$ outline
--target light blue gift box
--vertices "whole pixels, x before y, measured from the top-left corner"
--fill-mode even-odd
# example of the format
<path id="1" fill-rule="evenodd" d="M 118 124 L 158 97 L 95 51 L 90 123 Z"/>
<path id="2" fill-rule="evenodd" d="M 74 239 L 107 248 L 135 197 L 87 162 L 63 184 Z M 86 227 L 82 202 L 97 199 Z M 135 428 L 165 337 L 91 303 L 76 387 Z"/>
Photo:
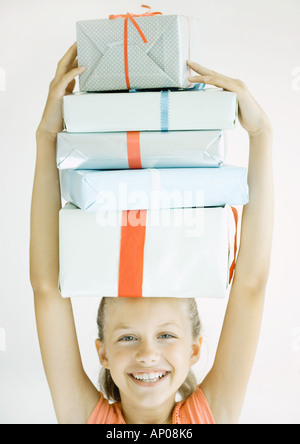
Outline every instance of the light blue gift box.
<path id="1" fill-rule="evenodd" d="M 172 208 L 211 207 L 223 206 L 227 204 L 234 206 L 247 204 L 249 200 L 247 178 L 247 169 L 227 165 L 220 168 L 195 168 L 123 170 L 96 171 L 88 170 L 61 170 L 60 175 L 62 196 L 65 200 L 86 211 L 114 211 L 151 209 Z"/>

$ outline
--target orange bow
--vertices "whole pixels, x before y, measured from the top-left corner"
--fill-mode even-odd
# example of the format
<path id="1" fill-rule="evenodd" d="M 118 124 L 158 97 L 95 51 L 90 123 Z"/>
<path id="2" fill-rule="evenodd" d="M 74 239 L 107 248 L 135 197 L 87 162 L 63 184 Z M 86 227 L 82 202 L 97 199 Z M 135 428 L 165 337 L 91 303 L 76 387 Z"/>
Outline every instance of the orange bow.
<path id="1" fill-rule="evenodd" d="M 162 15 L 162 12 L 151 12 L 151 7 L 145 5 L 141 6 L 150 10 L 143 14 L 137 14 L 139 15 L 129 13 L 125 14 L 115 15 L 109 15 L 109 19 L 125 18 L 124 25 L 124 56 L 125 74 L 127 89 L 131 89 L 129 77 L 128 51 L 128 20 L 129 18 L 139 33 L 144 43 L 148 42 L 144 34 L 141 29 L 137 23 L 134 19 L 134 17 L 144 17 L 149 16 Z"/>

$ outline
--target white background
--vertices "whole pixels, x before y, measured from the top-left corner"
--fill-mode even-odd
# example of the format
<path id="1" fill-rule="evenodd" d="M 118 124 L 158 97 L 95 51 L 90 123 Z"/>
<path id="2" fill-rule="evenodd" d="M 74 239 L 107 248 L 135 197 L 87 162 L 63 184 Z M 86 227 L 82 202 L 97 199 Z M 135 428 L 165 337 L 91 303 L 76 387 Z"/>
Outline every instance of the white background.
<path id="1" fill-rule="evenodd" d="M 197 61 L 205 66 L 245 81 L 254 95 L 270 117 L 275 128 L 274 167 L 276 202 L 276 214 L 271 273 L 268 287 L 265 314 L 258 352 L 240 423 L 300 423 L 300 316 L 299 286 L 300 260 L 299 229 L 300 149 L 299 136 L 300 92 L 300 0 L 211 0 L 207 2 L 192 0 L 152 0 L 152 11 L 161 11 L 166 14 L 180 14 L 198 17 L 201 21 L 201 42 Z M 56 423 L 50 395 L 43 371 L 37 339 L 32 294 L 29 278 L 29 239 L 30 207 L 35 161 L 35 132 L 42 114 L 48 91 L 48 86 L 54 75 L 58 61 L 76 39 L 75 22 L 82 19 L 105 18 L 109 15 L 128 12 L 140 13 L 141 1 L 123 0 L 0 0 L 0 187 L 1 197 L 0 242 L 0 423 Z M 83 359 L 88 374 L 96 382 L 99 369 L 95 349 L 97 300 L 75 302 L 75 310 Z M 221 326 L 226 301 L 200 301 L 199 306 L 206 337 L 203 357 L 197 371 L 200 379 L 211 362 Z M 235 130 L 227 134 L 228 145 L 227 162 L 246 167 L 248 157 L 247 136 L 239 125 Z"/>

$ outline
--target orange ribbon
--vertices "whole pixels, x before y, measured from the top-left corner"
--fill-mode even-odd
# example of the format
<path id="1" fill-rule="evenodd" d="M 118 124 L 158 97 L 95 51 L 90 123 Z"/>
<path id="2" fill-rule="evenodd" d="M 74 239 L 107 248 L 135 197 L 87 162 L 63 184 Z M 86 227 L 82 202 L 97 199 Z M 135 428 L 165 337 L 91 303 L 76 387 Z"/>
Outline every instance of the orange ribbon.
<path id="1" fill-rule="evenodd" d="M 235 221 L 235 225 L 236 231 L 235 229 L 234 246 L 234 258 L 230 268 L 229 280 L 229 284 L 231 284 L 236 264 L 237 245 L 237 238 L 238 220 L 238 212 L 236 208 L 232 207 L 231 207 L 234 217 Z"/>
<path id="2" fill-rule="evenodd" d="M 143 297 L 143 280 L 144 258 L 144 251 L 146 231 L 147 210 L 130 210 L 128 211 L 123 211 L 122 214 L 121 240 L 120 245 L 119 272 L 118 293 L 118 297 Z M 131 223 L 134 218 L 133 224 Z"/>
<path id="3" fill-rule="evenodd" d="M 137 14 L 139 15 L 129 13 L 125 14 L 115 15 L 110 15 L 109 18 L 110 20 L 121 18 L 125 18 L 124 25 L 124 56 L 125 74 L 127 89 L 131 89 L 130 81 L 129 76 L 128 51 L 128 20 L 132 20 L 131 21 L 139 33 L 144 43 L 148 43 L 147 39 L 136 21 L 133 17 L 144 17 L 149 16 L 162 15 L 162 12 L 151 12 L 151 8 L 145 4 L 141 6 L 150 10 L 143 14 Z"/>
<path id="4" fill-rule="evenodd" d="M 140 132 L 127 132 L 127 149 L 128 161 L 129 169 L 142 169 L 141 153 L 140 140 Z"/>

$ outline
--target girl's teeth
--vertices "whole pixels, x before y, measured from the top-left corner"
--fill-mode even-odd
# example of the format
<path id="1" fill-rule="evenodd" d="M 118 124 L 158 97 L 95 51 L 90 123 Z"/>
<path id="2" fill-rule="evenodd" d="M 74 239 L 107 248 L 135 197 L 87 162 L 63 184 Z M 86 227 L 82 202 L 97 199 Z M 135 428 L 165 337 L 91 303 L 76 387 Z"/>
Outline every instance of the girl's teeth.
<path id="1" fill-rule="evenodd" d="M 134 378 L 138 380 L 145 381 L 155 382 L 163 377 L 167 373 L 151 373 L 149 374 L 144 374 L 132 375 Z"/>

